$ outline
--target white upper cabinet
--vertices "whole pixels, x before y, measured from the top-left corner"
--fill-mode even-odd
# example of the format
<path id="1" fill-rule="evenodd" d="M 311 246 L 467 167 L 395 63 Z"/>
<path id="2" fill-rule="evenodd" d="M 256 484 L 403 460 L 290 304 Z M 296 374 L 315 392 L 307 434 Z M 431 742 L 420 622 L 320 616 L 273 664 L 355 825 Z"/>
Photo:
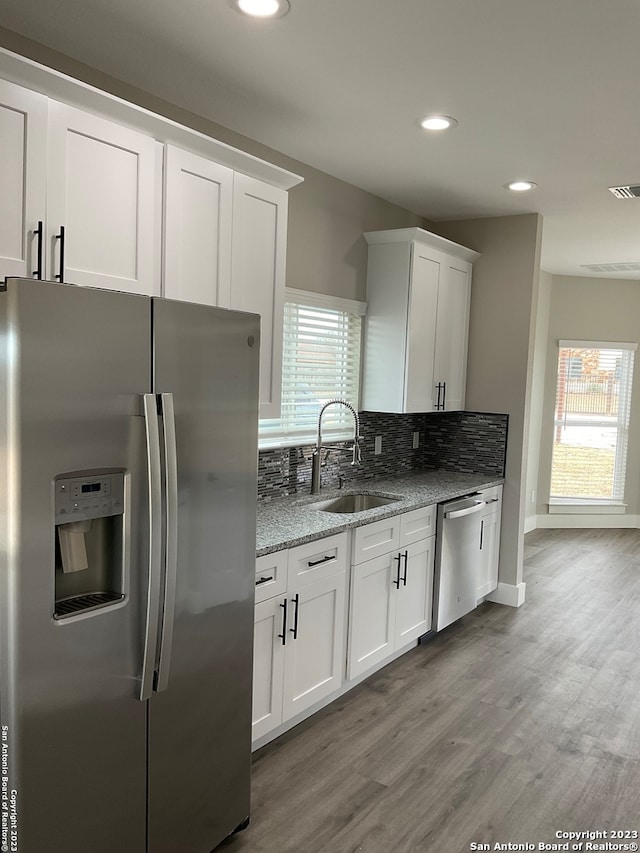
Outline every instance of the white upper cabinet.
<path id="1" fill-rule="evenodd" d="M 260 418 L 276 418 L 280 416 L 283 317 L 288 200 L 287 192 L 236 172 L 234 180 L 232 255 L 231 308 L 260 314 L 261 320 L 260 393 Z"/>
<path id="2" fill-rule="evenodd" d="M 172 145 L 167 145 L 165 149 L 164 204 L 164 283 L 163 293 L 166 297 L 222 307 L 229 307 L 231 282 L 231 247 L 234 173 L 232 169 Z"/>
<path id="3" fill-rule="evenodd" d="M 156 148 L 154 139 L 138 132 L 58 102 L 49 101 L 47 204 L 47 246 L 50 260 L 48 278 L 63 276 L 65 282 L 145 294 L 159 293 L 159 282 L 154 282 L 154 253 L 156 246 L 154 227 L 156 196 L 155 164 Z"/>
<path id="4" fill-rule="evenodd" d="M 260 417 L 276 418 L 280 415 L 283 313 L 287 231 L 288 191 L 303 180 L 299 176 L 203 134 L 0 49 L 0 177 L 0 280 L 8 276 L 37 277 L 142 294 L 148 294 L 253 312 L 261 316 L 260 385 Z"/>
<path id="5" fill-rule="evenodd" d="M 38 236 L 38 223 L 45 220 L 46 192 L 46 141 L 47 97 L 4 81 L 0 80 L 0 138 L 1 142 L 0 173 L 1 200 L 0 207 L 0 281 L 8 276 L 29 277 L 37 275 L 39 246 L 42 259 L 44 250 L 44 235 Z M 44 279 L 44 267 L 40 276 Z"/>
<path id="6" fill-rule="evenodd" d="M 366 410 L 401 413 L 460 410 L 464 408 L 469 310 L 472 264 L 479 254 L 418 228 L 365 233 L 369 246 L 367 281 L 367 305 L 362 408 Z"/>

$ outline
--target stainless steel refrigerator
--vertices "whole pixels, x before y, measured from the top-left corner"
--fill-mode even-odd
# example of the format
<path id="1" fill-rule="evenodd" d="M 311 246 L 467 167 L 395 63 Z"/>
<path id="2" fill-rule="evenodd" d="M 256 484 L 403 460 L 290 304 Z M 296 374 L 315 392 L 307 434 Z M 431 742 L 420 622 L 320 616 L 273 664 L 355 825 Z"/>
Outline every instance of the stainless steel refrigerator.
<path id="1" fill-rule="evenodd" d="M 249 793 L 257 445 L 259 320 L 258 316 L 174 301 L 33 280 L 9 279 L 0 289 L 0 807 L 2 849 L 30 853 L 207 853 L 249 817 Z"/>

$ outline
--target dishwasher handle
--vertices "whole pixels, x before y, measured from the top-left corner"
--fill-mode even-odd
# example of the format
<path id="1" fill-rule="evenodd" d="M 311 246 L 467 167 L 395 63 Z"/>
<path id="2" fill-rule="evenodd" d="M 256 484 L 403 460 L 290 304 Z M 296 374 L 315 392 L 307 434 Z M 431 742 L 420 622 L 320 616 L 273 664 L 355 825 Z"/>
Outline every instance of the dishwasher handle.
<path id="1" fill-rule="evenodd" d="M 478 501 L 474 501 L 473 505 L 458 510 L 444 511 L 444 519 L 453 519 L 463 517 L 481 511 L 485 505 L 485 501 L 482 500 Z"/>

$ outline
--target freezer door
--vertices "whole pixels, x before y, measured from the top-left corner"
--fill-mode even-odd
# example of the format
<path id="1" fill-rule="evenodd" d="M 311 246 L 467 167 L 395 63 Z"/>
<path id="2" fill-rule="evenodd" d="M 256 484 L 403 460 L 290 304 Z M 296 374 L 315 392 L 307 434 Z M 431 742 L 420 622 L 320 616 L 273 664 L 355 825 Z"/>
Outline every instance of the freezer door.
<path id="1" fill-rule="evenodd" d="M 171 430 L 171 402 L 175 413 L 178 530 L 175 604 L 171 615 L 171 577 L 165 578 L 169 602 L 164 619 L 174 616 L 171 649 L 160 649 L 161 670 L 149 706 L 149 850 L 153 853 L 207 853 L 249 816 L 253 617 L 254 599 L 258 392 L 259 317 L 181 302 L 154 299 L 154 389 L 161 397 L 165 433 Z M 165 460 L 169 475 L 172 463 L 170 445 Z M 172 526 L 169 517 L 166 528 L 170 537 Z M 170 475 L 167 506 L 171 504 Z"/>
<path id="2" fill-rule="evenodd" d="M 126 531 L 140 527 L 144 512 L 144 425 L 139 413 L 139 395 L 150 387 L 150 299 L 136 296 L 30 280 L 10 280 L 0 294 L 0 584 L 0 697 L 4 761 L 6 745 L 10 788 L 16 789 L 19 852 L 111 853 L 115 850 L 145 852 L 146 705 L 138 700 L 142 603 L 145 579 L 135 571 L 146 562 L 145 546 L 132 542 Z M 67 486 L 56 479 L 58 475 L 97 469 L 117 470 L 123 490 L 124 513 L 87 533 L 89 569 L 82 569 L 80 556 L 70 553 L 70 574 L 62 574 L 54 524 L 55 491 Z M 95 566 L 109 567 L 111 558 L 125 569 L 119 580 L 124 598 L 103 608 L 54 619 L 57 584 L 80 590 Z M 98 492 L 101 476 L 87 485 L 85 497 Z"/>

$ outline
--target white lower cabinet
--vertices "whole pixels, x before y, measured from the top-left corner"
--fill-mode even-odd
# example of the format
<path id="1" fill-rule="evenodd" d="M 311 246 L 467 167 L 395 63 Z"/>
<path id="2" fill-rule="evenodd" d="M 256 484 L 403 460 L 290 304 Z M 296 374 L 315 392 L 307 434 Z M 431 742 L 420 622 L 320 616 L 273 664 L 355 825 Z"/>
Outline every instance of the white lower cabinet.
<path id="1" fill-rule="evenodd" d="M 480 492 L 480 496 L 485 502 L 485 507 L 481 515 L 480 554 L 477 595 L 478 601 L 498 587 L 499 555 L 500 545 L 502 495 L 503 487 L 501 485 Z"/>
<path id="2" fill-rule="evenodd" d="M 257 603 L 255 609 L 254 638 L 252 735 L 254 740 L 280 725 L 282 721 L 284 670 L 284 648 L 278 635 L 282 631 L 283 621 L 283 599 L 279 597 Z"/>
<path id="3" fill-rule="evenodd" d="M 358 528 L 354 533 L 349 617 L 347 678 L 352 679 L 380 665 L 396 651 L 407 645 L 431 628 L 435 547 L 435 506 L 429 506 Z M 362 559 L 381 547 L 384 541 L 396 543 L 394 549 L 369 559 Z"/>
<path id="4" fill-rule="evenodd" d="M 256 569 L 258 599 L 269 593 L 271 581 L 262 578 L 278 578 L 277 566 L 286 558 L 286 584 L 282 592 L 276 592 L 279 583 L 272 587 L 273 596 L 257 602 L 255 614 L 253 695 L 253 737 L 254 741 L 338 690 L 344 677 L 345 624 L 347 580 L 346 576 L 348 533 L 343 533 L 258 559 Z M 284 578 L 280 570 L 281 583 Z"/>
<path id="5" fill-rule="evenodd" d="M 288 720 L 301 720 L 306 710 L 309 714 L 346 690 L 408 648 L 432 627 L 437 505 L 431 505 L 355 528 L 351 534 L 346 532 L 256 559 L 256 590 L 253 699 L 253 742 L 284 732 Z M 484 501 L 479 548 L 478 601 L 498 585 L 502 485 L 479 492 Z M 348 569 L 348 553 L 351 557 L 350 581 Z"/>

